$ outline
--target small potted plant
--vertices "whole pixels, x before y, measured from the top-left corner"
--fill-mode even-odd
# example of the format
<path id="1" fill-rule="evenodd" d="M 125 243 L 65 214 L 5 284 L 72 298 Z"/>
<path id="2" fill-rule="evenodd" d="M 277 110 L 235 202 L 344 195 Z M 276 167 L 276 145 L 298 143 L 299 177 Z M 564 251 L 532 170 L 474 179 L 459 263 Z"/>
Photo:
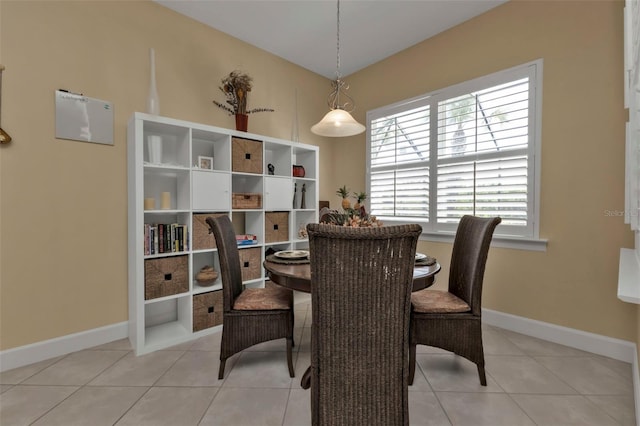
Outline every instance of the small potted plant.
<path id="1" fill-rule="evenodd" d="M 235 70 L 221 80 L 222 85 L 218 88 L 225 94 L 226 99 L 226 103 L 222 103 L 214 100 L 213 103 L 217 106 L 229 113 L 229 115 L 235 115 L 236 119 L 236 130 L 247 131 L 248 118 L 248 114 L 259 112 L 273 112 L 275 109 L 265 108 L 261 108 L 247 109 L 247 102 L 248 94 L 252 88 L 252 78 L 248 75 Z"/>
<path id="2" fill-rule="evenodd" d="M 353 195 L 356 199 L 357 200 L 353 208 L 356 210 L 360 209 L 363 202 L 363 201 L 367 199 L 367 195 L 366 192 L 354 192 Z"/>
<path id="3" fill-rule="evenodd" d="M 352 209 L 351 208 L 351 203 L 348 198 L 349 194 L 349 190 L 347 188 L 345 184 L 343 187 L 339 188 L 336 192 L 336 194 L 340 196 L 342 199 L 341 205 L 344 210 Z"/>

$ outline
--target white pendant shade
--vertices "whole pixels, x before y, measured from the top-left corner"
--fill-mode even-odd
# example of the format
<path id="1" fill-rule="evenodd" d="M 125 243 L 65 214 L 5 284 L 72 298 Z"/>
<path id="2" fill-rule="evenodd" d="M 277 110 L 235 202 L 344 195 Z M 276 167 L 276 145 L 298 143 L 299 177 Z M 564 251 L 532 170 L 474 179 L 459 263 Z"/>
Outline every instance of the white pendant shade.
<path id="1" fill-rule="evenodd" d="M 343 137 L 356 135 L 361 133 L 366 130 L 365 126 L 357 122 L 347 111 L 340 109 L 334 109 L 327 113 L 320 122 L 311 127 L 312 132 L 321 136 L 332 137 Z"/>
<path id="2" fill-rule="evenodd" d="M 312 132 L 321 136 L 332 137 L 346 137 L 356 135 L 366 130 L 365 126 L 359 123 L 353 118 L 349 112 L 354 110 L 355 106 L 353 99 L 345 93 L 349 87 L 340 77 L 340 0 L 337 0 L 337 50 L 336 73 L 336 80 L 331 82 L 333 90 L 328 97 L 328 105 L 330 110 L 323 118 L 320 122 L 311 127 Z M 341 97 L 347 101 L 340 103 Z"/>

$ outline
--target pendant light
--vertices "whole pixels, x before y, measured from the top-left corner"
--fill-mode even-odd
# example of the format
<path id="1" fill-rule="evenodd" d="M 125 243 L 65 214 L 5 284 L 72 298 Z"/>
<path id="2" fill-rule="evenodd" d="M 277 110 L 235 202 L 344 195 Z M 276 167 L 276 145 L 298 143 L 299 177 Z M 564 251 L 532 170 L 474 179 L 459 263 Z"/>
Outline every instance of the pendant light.
<path id="1" fill-rule="evenodd" d="M 328 105 L 330 110 L 323 118 L 320 122 L 311 127 L 312 132 L 321 136 L 334 137 L 343 137 L 356 135 L 361 133 L 365 130 L 365 126 L 357 122 L 350 114 L 355 108 L 353 99 L 344 93 L 350 87 L 341 79 L 340 68 L 340 0 L 337 0 L 337 45 L 336 80 L 331 82 L 333 91 L 328 95 Z M 341 103 L 341 98 L 346 99 Z"/>

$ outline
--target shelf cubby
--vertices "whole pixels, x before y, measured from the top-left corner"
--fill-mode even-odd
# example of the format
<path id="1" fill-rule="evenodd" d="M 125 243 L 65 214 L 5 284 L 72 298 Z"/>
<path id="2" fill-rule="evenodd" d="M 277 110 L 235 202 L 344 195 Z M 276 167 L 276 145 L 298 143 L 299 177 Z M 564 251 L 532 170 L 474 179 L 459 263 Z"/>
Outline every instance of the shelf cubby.
<path id="1" fill-rule="evenodd" d="M 194 129 L 192 132 L 192 154 L 191 163 L 194 168 L 201 168 L 198 161 L 200 156 L 210 157 L 213 158 L 212 170 L 219 171 L 231 171 L 230 157 L 231 147 L 231 137 L 227 134 Z"/>

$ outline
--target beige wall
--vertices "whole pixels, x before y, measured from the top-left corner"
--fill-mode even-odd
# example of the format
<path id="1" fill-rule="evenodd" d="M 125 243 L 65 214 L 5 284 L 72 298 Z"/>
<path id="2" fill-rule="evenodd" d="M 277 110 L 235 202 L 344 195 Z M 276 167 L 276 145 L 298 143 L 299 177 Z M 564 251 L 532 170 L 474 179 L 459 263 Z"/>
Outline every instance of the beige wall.
<path id="1" fill-rule="evenodd" d="M 338 140 L 323 140 L 307 130 L 325 113 L 328 80 L 149 2 L 26 2 L 1 0 L 0 5 L 0 63 L 4 64 L 2 126 L 14 136 L 13 144 L 0 150 L 0 318 L 1 350 L 127 320 L 126 122 L 134 111 L 144 111 L 148 84 L 148 47 L 155 47 L 162 115 L 231 128 L 232 120 L 210 102 L 222 98 L 217 88 L 220 77 L 237 67 L 249 72 L 256 82 L 249 105 L 274 107 L 278 112 L 251 115 L 248 130 L 280 138 L 290 138 L 294 89 L 298 88 L 300 140 L 321 146 L 321 197 L 337 205 L 335 190 L 344 183 L 354 189 L 364 189 L 364 135 Z M 623 210 L 624 113 L 622 106 L 622 2 L 531 2 L 515 0 L 347 78 L 358 107 L 355 117 L 363 123 L 367 110 L 539 58 L 544 58 L 541 236 L 550 240 L 547 252 L 492 249 L 486 274 L 484 307 L 621 339 L 637 341 L 640 311 L 616 298 L 618 247 L 632 245 L 631 233 L 620 217 L 605 217 L 604 210 Z M 54 139 L 53 91 L 59 87 L 114 101 L 116 122 L 114 147 Z M 446 266 L 438 285 L 444 286 L 451 245 L 420 242 L 420 250 L 436 255 Z"/>
<path id="2" fill-rule="evenodd" d="M 255 78 L 248 106 L 276 108 L 276 112 L 253 114 L 249 120 L 249 131 L 285 139 L 291 138 L 294 98 L 294 89 L 298 89 L 300 141 L 321 145 L 321 177 L 331 175 L 330 146 L 309 131 L 310 126 L 324 114 L 329 80 L 184 17 L 151 2 L 1 1 L 0 44 L 5 72 L 3 76 L 2 125 L 14 138 L 13 144 L 0 148 L 0 231 L 2 235 L 0 328 L 2 350 L 127 320 L 127 214 L 126 125 L 133 112 L 145 110 L 149 83 L 149 47 L 155 47 L 161 115 L 224 127 L 234 127 L 234 120 L 212 104 L 213 99 L 224 100 L 218 88 L 221 77 L 238 67 Z M 63 88 L 115 103 L 115 146 L 109 146 L 54 139 L 54 89 Z M 327 191 L 321 184 L 321 194 Z"/>
<path id="3" fill-rule="evenodd" d="M 619 247 L 633 247 L 632 233 L 621 217 L 606 217 L 605 210 L 624 210 L 624 125 L 626 118 L 623 103 L 622 1 L 521 1 L 515 0 L 346 78 L 359 108 L 355 117 L 364 123 L 366 111 L 540 58 L 544 60 L 540 237 L 549 239 L 547 252 L 537 252 L 494 248 L 490 253 L 485 280 L 483 304 L 486 308 L 621 339 L 637 341 L 636 307 L 616 299 Z M 344 181 L 355 187 L 364 187 L 365 144 L 362 137 L 353 139 L 334 152 L 337 174 L 332 186 L 337 188 Z M 451 244 L 421 243 L 419 249 L 433 254 L 448 266 Z M 447 272 L 445 268 L 438 285 L 445 286 Z"/>

